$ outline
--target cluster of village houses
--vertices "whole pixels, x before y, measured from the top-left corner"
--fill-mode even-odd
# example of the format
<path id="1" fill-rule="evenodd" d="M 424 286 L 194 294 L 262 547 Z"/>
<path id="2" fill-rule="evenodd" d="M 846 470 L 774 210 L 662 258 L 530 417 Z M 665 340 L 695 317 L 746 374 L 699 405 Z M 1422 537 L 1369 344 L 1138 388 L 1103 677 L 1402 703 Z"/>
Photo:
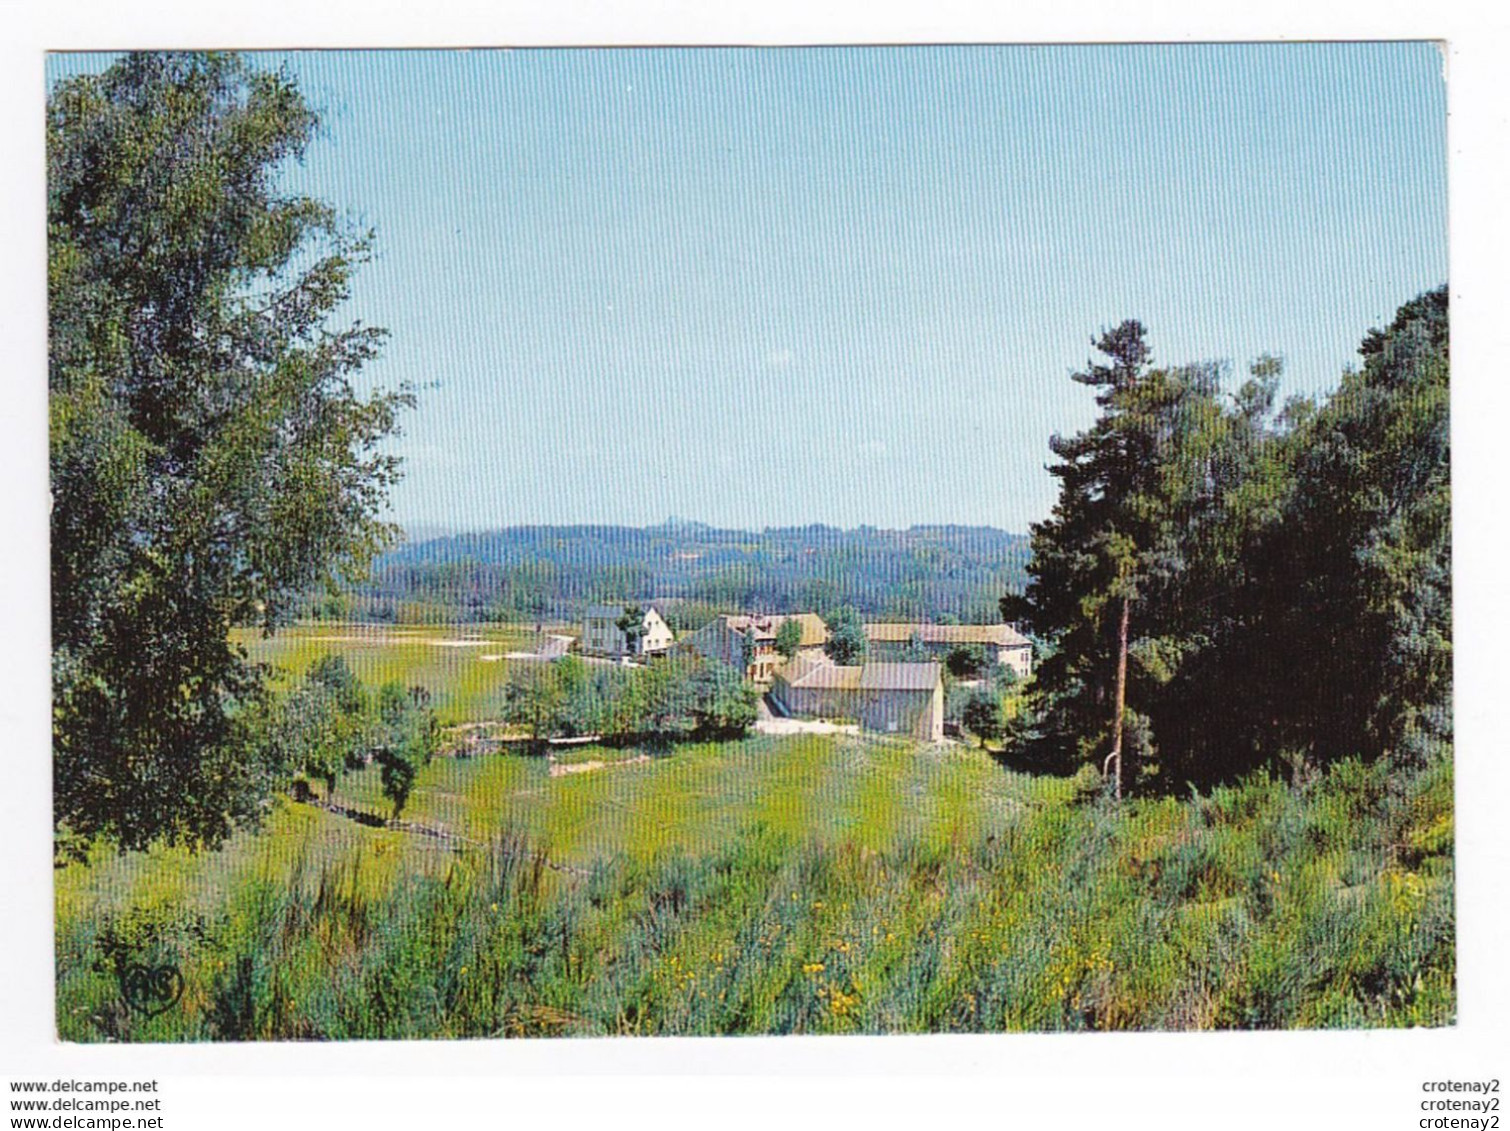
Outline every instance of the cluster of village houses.
<path id="1" fill-rule="evenodd" d="M 1025 678 L 1031 671 L 1031 643 L 1007 624 L 948 625 L 895 622 L 865 624 L 869 646 L 864 664 L 836 665 L 824 650 L 829 637 L 826 623 L 816 614 L 722 615 L 680 641 L 654 607 L 644 609 L 637 637 L 623 631 L 625 605 L 593 605 L 585 616 L 580 646 L 585 654 L 615 659 L 642 659 L 681 650 L 742 669 L 746 677 L 764 688 L 774 709 L 790 716 L 853 719 L 865 730 L 940 741 L 944 728 L 944 700 L 941 663 L 896 659 L 901 652 L 915 653 L 919 646 L 940 659 L 958 645 L 983 645 L 994 660 Z M 795 654 L 789 658 L 777 649 L 777 635 L 785 622 L 796 621 L 802 632 Z"/>

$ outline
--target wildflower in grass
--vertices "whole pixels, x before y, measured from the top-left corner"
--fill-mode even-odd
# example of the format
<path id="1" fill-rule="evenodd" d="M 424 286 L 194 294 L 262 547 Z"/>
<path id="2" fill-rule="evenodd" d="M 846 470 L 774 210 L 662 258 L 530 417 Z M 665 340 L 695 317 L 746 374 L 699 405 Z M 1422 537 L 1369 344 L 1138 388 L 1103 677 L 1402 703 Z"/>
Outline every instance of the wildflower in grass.
<path id="1" fill-rule="evenodd" d="M 825 967 L 823 963 L 812 962 L 803 965 L 803 972 L 811 974 L 823 973 Z"/>
<path id="2" fill-rule="evenodd" d="M 1391 868 L 1384 871 L 1382 877 L 1391 909 L 1397 916 L 1412 917 L 1420 910 L 1425 898 L 1425 885 L 1416 873 Z"/>
<path id="3" fill-rule="evenodd" d="M 829 1007 L 832 1013 L 837 1016 L 847 1016 L 860 999 L 857 993 L 846 993 L 834 988 L 829 998 Z"/>

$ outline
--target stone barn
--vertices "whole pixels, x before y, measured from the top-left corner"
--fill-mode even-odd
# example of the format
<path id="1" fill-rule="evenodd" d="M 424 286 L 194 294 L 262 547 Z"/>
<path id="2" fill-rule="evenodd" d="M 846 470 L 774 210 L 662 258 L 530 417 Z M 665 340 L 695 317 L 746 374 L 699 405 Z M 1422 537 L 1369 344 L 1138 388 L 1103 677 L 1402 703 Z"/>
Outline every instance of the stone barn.
<path id="1" fill-rule="evenodd" d="M 863 665 L 859 682 L 859 722 L 863 729 L 880 733 L 905 734 L 923 741 L 936 742 L 942 740 L 944 711 L 941 664 L 933 663 L 897 663 L 877 662 Z"/>
<path id="2" fill-rule="evenodd" d="M 775 672 L 770 693 L 777 706 L 788 715 L 854 720 L 865 730 L 886 734 L 908 735 L 922 741 L 937 742 L 943 738 L 943 696 L 941 664 L 933 663 L 868 663 L 862 666 L 837 666 L 825 657 L 801 657 Z"/>

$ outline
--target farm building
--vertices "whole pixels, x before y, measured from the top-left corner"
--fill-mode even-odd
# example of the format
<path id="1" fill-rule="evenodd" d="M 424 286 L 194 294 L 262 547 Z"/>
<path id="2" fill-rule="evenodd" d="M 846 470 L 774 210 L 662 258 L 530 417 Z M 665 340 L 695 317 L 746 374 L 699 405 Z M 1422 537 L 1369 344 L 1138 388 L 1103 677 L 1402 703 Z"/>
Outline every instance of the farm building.
<path id="1" fill-rule="evenodd" d="M 943 702 L 942 669 L 938 663 L 869 662 L 860 666 L 837 665 L 820 655 L 800 657 L 774 673 L 770 696 L 786 714 L 832 718 L 854 718 L 864 730 L 910 736 L 935 743 L 943 738 Z"/>
<path id="2" fill-rule="evenodd" d="M 674 634 L 659 613 L 652 607 L 645 607 L 641 623 L 643 632 L 635 643 L 632 653 L 628 638 L 618 623 L 624 616 L 627 606 L 620 604 L 591 605 L 585 615 L 581 646 L 584 653 L 615 658 L 631 656 L 642 657 L 668 652 L 674 642 Z"/>
<path id="3" fill-rule="evenodd" d="M 1014 628 L 1005 624 L 967 625 L 948 625 L 908 622 L 868 623 L 865 629 L 873 654 L 882 656 L 899 652 L 915 642 L 932 654 L 944 658 L 952 648 L 960 645 L 977 644 L 985 646 L 995 661 L 1006 665 L 1020 678 L 1026 678 L 1032 671 L 1032 643 Z"/>
<path id="4" fill-rule="evenodd" d="M 821 654 L 829 635 L 822 619 L 811 612 L 795 614 L 762 616 L 748 615 L 721 615 L 682 641 L 680 647 L 736 668 L 743 668 L 746 678 L 762 684 L 768 683 L 786 660 L 776 649 L 776 637 L 785 621 L 797 621 L 802 631 L 797 658 Z"/>

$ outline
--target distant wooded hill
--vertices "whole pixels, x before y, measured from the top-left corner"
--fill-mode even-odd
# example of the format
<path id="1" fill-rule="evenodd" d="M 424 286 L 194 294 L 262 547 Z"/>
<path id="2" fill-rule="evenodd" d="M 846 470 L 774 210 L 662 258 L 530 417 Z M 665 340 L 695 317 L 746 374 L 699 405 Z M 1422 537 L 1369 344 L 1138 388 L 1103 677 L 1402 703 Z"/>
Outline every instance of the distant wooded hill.
<path id="1" fill-rule="evenodd" d="M 407 544 L 379 558 L 370 582 L 349 594 L 317 598 L 304 610 L 312 615 L 383 620 L 491 620 L 576 619 L 587 602 L 598 600 L 659 602 L 676 628 L 695 627 L 718 610 L 783 611 L 799 609 L 826 611 L 846 604 L 873 618 L 998 621 L 998 598 L 1025 585 L 1028 537 L 988 527 L 940 525 L 889 531 L 865 526 L 850 530 L 820 525 L 748 531 L 718 529 L 695 522 L 674 521 L 648 528 L 612 526 L 520 526 L 489 532 L 459 534 Z"/>

